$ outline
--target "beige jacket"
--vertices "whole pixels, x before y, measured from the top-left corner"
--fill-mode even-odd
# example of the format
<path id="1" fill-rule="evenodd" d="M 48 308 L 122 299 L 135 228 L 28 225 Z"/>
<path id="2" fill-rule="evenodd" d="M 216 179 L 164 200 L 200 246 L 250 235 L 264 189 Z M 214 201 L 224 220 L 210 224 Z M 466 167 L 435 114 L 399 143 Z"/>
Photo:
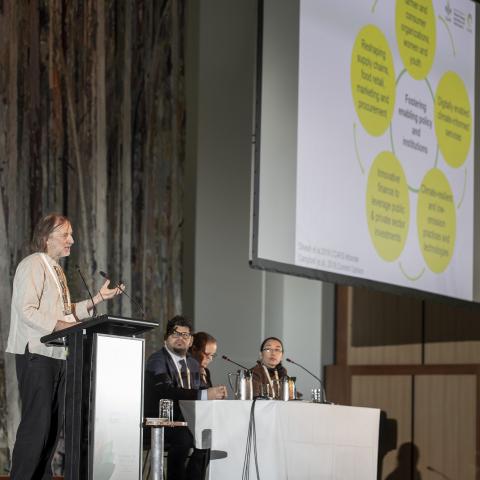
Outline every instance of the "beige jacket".
<path id="1" fill-rule="evenodd" d="M 24 354 L 27 343 L 31 352 L 58 359 L 65 359 L 65 347 L 48 347 L 40 342 L 40 338 L 53 332 L 57 320 L 65 320 L 63 312 L 64 308 L 62 298 L 52 273 L 45 263 L 40 253 L 34 253 L 23 259 L 18 266 L 14 277 L 11 310 L 11 319 L 9 335 L 6 352 L 18 354 Z M 72 306 L 77 321 L 89 317 L 87 306 L 88 299 Z M 57 263 L 45 253 L 44 258 L 52 267 Z"/>

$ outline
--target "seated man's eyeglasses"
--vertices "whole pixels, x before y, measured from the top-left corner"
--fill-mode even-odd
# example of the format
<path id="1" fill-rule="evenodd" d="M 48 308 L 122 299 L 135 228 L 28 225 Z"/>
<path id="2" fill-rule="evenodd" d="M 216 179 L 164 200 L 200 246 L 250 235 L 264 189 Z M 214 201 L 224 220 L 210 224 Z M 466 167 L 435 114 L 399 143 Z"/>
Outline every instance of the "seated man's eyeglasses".
<path id="1" fill-rule="evenodd" d="M 208 353 L 204 351 L 203 354 L 204 354 L 206 358 L 208 358 L 212 360 L 217 357 L 217 353 Z"/>
<path id="2" fill-rule="evenodd" d="M 264 348 L 263 351 L 269 353 L 283 353 L 283 350 L 281 349 L 275 348 L 277 349 L 271 348 Z"/>
<path id="3" fill-rule="evenodd" d="M 182 338 L 186 340 L 190 339 L 192 335 L 191 333 L 187 332 L 181 332 L 175 331 L 171 333 L 171 336 L 175 338 Z"/>

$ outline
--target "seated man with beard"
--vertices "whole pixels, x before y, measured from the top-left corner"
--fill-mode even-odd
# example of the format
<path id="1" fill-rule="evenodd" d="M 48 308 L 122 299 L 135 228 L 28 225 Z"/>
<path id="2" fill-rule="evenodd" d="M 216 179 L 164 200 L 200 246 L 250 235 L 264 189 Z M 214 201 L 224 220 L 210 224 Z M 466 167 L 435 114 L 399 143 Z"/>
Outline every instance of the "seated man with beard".
<path id="1" fill-rule="evenodd" d="M 181 316 L 176 316 L 168 322 L 164 338 L 165 342 L 164 347 L 150 356 L 146 364 L 145 381 L 145 404 L 144 413 L 145 417 L 157 417 L 159 413 L 159 399 L 174 399 L 174 420 L 184 421 L 178 404 L 178 400 L 205 400 L 222 399 L 226 397 L 226 386 L 216 386 L 205 389 L 201 389 L 200 368 L 199 362 L 188 354 L 188 350 L 193 341 L 191 320 Z M 173 480 L 194 479 L 202 479 L 204 475 L 205 463 L 205 450 L 194 450 L 187 464 L 187 458 L 190 450 L 194 445 L 194 438 L 187 427 L 165 428 L 165 443 L 170 445 L 168 450 L 167 473 L 167 478 Z"/>

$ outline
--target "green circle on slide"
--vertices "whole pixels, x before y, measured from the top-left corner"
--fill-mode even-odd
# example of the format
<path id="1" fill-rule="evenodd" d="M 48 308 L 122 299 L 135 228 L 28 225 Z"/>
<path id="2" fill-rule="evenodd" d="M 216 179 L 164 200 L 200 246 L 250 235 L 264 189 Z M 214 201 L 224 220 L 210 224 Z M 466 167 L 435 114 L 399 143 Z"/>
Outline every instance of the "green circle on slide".
<path id="1" fill-rule="evenodd" d="M 404 65 L 407 70 L 414 79 L 419 80 L 425 79 L 430 71 L 433 64 L 436 47 L 436 20 L 432 0 L 396 0 L 395 24 L 398 48 Z"/>
<path id="2" fill-rule="evenodd" d="M 433 168 L 427 172 L 422 182 L 418 196 L 417 213 L 417 228 L 421 252 L 429 269 L 435 273 L 442 273 L 447 267 L 451 260 L 454 251 L 456 236 L 456 213 L 452 191 L 448 180 L 442 171 L 437 168 Z"/>
<path id="3" fill-rule="evenodd" d="M 369 171 L 366 196 L 366 211 L 369 231 L 374 246 L 379 256 L 386 261 L 395 261 L 403 251 L 409 230 L 410 212 L 408 187 L 402 166 L 397 158 L 392 152 L 384 151 L 376 157 Z"/>
<path id="4" fill-rule="evenodd" d="M 387 39 L 381 30 L 373 25 L 367 25 L 361 29 L 356 38 L 352 52 L 351 63 L 351 85 L 353 101 L 357 115 L 362 125 L 371 136 L 379 136 L 383 134 L 390 124 L 393 113 L 395 101 L 395 74 L 392 54 Z"/>
<path id="5" fill-rule="evenodd" d="M 449 71 L 443 75 L 438 84 L 435 96 L 434 117 L 435 131 L 440 149 L 445 160 L 451 167 L 457 168 L 463 165 L 467 157 L 471 143 L 472 121 L 469 97 L 463 81 L 455 72 Z"/>

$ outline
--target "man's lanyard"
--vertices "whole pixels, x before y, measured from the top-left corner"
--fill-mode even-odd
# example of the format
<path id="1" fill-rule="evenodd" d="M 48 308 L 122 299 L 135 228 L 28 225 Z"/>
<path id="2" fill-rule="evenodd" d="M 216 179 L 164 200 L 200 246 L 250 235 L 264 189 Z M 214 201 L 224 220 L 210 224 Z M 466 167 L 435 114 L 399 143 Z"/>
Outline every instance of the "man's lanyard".
<path id="1" fill-rule="evenodd" d="M 51 275 L 54 280 L 58 290 L 63 303 L 64 311 L 64 315 L 70 315 L 72 312 L 71 302 L 69 290 L 67 285 L 65 276 L 61 267 L 55 265 L 55 270 L 46 258 L 46 253 L 40 253 L 41 257 L 48 269 Z"/>

